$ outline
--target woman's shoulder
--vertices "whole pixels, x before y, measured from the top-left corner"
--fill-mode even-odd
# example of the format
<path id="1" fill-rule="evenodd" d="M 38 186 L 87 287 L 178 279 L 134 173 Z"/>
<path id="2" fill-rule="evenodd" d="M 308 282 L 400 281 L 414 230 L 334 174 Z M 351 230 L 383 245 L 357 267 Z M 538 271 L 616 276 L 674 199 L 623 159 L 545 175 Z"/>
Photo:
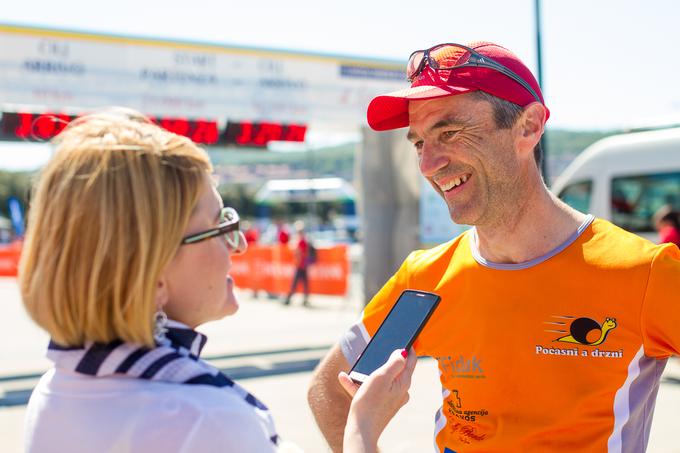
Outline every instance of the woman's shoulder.
<path id="1" fill-rule="evenodd" d="M 165 383 L 120 377 L 104 378 L 95 378 L 51 372 L 44 377 L 32 395 L 28 410 L 32 424 L 27 427 L 37 442 L 41 439 L 50 442 L 78 438 L 88 444 L 82 437 L 82 432 L 88 432 L 93 446 L 99 440 L 109 437 L 113 438 L 124 433 L 135 438 L 134 444 L 175 451 L 214 451 L 218 448 L 227 452 L 230 446 L 238 447 L 240 451 L 273 451 L 261 416 L 232 389 L 207 386 Z"/>
<path id="2" fill-rule="evenodd" d="M 98 377 L 93 377 L 71 372 L 51 370 L 41 378 L 35 392 L 54 398 L 67 399 L 71 397 L 78 399 L 110 399 L 124 404 L 139 398 L 146 402 L 151 402 L 168 404 L 175 403 L 204 409 L 236 412 L 247 411 L 250 407 L 236 391 L 228 387 L 223 388 L 205 385 L 193 385 L 177 383 L 162 382 L 131 378 L 126 376 Z"/>

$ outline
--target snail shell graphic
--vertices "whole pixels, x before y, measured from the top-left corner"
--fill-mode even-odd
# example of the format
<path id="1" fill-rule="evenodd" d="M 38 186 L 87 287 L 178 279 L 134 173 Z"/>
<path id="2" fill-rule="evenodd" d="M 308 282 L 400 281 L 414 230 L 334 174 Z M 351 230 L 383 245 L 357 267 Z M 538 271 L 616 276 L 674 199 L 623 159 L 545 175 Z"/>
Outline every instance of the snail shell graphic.
<path id="1" fill-rule="evenodd" d="M 555 341 L 580 344 L 584 345 L 595 346 L 604 342 L 610 331 L 617 327 L 616 319 L 612 318 L 606 318 L 604 323 L 601 325 L 592 319 L 583 317 L 574 320 L 570 326 L 570 335 L 564 336 L 556 339 Z M 593 331 L 597 331 L 600 336 L 593 341 L 589 341 L 588 337 Z"/>

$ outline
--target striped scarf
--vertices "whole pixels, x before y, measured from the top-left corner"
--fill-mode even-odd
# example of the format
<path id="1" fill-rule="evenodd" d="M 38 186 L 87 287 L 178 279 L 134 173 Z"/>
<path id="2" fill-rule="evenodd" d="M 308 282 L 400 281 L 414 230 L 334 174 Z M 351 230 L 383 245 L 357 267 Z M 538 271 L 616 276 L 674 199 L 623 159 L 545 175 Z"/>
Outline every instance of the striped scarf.
<path id="1" fill-rule="evenodd" d="M 254 396 L 216 368 L 199 358 L 200 353 L 207 340 L 206 336 L 178 322 L 169 319 L 164 341 L 152 349 L 118 341 L 106 344 L 98 343 L 88 343 L 83 347 L 63 347 L 51 341 L 48 348 L 47 357 L 54 362 L 56 368 L 98 377 L 110 377 L 114 375 L 120 375 L 160 382 L 208 385 L 231 390 L 242 397 L 263 421 L 271 442 L 275 445 L 279 445 L 280 439 L 276 432 L 273 419 L 267 407 Z"/>

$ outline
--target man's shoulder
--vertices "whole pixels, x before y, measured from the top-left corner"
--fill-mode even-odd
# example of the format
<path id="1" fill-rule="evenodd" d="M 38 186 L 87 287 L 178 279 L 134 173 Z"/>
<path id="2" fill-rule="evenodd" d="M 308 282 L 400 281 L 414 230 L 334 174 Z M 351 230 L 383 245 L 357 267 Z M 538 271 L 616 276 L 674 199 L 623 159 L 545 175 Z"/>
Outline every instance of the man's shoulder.
<path id="1" fill-rule="evenodd" d="M 467 231 L 454 238 L 447 242 L 425 249 L 414 250 L 407 258 L 406 260 L 410 265 L 414 265 L 418 267 L 436 265 L 439 263 L 444 263 L 449 264 L 452 257 L 457 251 L 464 251 L 466 238 L 470 231 L 469 229 Z"/>
<path id="2" fill-rule="evenodd" d="M 624 229 L 604 219 L 597 218 L 592 222 L 590 235 L 586 235 L 585 242 L 586 246 L 601 248 L 611 250 L 619 250 L 625 253 L 631 253 L 638 256 L 647 256 L 651 257 L 656 254 L 660 246 L 639 235 Z"/>

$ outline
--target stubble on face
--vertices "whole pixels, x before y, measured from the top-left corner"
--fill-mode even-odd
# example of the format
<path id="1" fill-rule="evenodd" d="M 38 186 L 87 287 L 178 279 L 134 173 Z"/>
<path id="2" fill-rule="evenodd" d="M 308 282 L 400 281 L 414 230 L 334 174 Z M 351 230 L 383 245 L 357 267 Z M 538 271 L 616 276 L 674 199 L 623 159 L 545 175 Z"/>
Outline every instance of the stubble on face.
<path id="1" fill-rule="evenodd" d="M 470 95 L 463 94 L 439 99 L 412 102 L 409 108 L 411 128 L 409 135 L 410 141 L 423 140 L 422 153 L 435 152 L 443 164 L 435 171 L 421 169 L 425 177 L 446 202 L 452 219 L 457 224 L 482 225 L 500 223 L 509 214 L 518 200 L 517 192 L 521 185 L 520 167 L 514 150 L 511 129 L 497 129 L 491 104 Z M 464 174 L 469 174 L 470 178 L 461 192 L 454 195 L 447 195 L 438 184 Z M 442 139 L 442 132 L 452 134 L 452 139 Z M 433 157 L 421 155 L 419 151 L 419 160 Z"/>

